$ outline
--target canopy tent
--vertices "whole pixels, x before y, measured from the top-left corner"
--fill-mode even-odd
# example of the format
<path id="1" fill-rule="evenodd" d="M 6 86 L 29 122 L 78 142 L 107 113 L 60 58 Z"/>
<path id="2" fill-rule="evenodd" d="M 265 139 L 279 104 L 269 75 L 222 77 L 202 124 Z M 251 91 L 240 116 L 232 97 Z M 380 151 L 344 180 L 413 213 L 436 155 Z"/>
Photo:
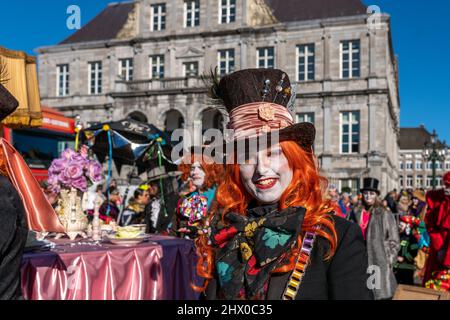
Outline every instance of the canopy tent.
<path id="1" fill-rule="evenodd" d="M 15 112 L 2 121 L 3 124 L 11 128 L 27 128 L 38 127 L 42 125 L 42 117 L 36 63 L 36 58 L 28 55 L 21 51 L 15 51 L 0 47 L 0 67 L 2 71 L 3 84 L 6 89 L 18 100 L 19 106 Z"/>
<path id="2" fill-rule="evenodd" d="M 87 139 L 93 141 L 92 149 L 102 163 L 110 154 L 119 172 L 123 165 L 132 165 L 138 168 L 139 174 L 153 169 L 162 165 L 167 166 L 171 166 L 170 158 L 172 147 L 170 138 L 168 135 L 151 124 L 144 123 L 131 119 L 126 119 L 115 122 L 100 123 L 84 130 L 84 134 L 81 139 Z"/>

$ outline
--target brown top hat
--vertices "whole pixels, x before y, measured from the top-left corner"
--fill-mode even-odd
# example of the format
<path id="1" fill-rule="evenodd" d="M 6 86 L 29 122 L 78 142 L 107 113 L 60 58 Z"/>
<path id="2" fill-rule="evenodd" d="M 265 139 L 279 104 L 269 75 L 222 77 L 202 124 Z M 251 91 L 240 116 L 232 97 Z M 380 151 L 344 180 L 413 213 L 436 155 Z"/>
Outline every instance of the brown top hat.
<path id="1" fill-rule="evenodd" d="M 11 114 L 18 108 L 19 104 L 18 102 L 12 94 L 0 83 L 0 121 L 2 121 L 8 116 Z"/>
<path id="2" fill-rule="evenodd" d="M 311 152 L 315 137 L 315 127 L 310 123 L 302 123 L 296 124 L 289 109 L 293 110 L 295 101 L 288 74 L 279 69 L 245 69 L 228 75 L 222 78 L 214 91 L 216 97 L 222 101 L 230 116 L 228 128 L 233 130 L 233 135 L 228 143 L 235 143 L 240 140 L 253 138 L 265 134 L 269 136 L 277 131 L 280 142 L 289 140 L 297 142 L 306 152 Z"/>

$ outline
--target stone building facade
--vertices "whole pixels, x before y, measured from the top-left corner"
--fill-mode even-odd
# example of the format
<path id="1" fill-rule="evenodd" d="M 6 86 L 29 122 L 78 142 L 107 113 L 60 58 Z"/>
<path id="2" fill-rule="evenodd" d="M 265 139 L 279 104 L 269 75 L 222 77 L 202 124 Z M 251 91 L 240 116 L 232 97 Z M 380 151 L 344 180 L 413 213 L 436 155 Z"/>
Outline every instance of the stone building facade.
<path id="1" fill-rule="evenodd" d="M 431 143 L 432 135 L 424 126 L 414 128 L 401 128 L 400 133 L 400 138 L 399 173 L 399 184 L 401 189 L 411 189 L 422 188 L 427 190 L 432 188 L 432 162 L 427 160 L 424 154 L 427 144 Z M 446 153 L 443 161 L 437 161 L 435 165 L 436 169 L 436 187 L 442 187 L 442 178 L 446 172 L 450 171 L 450 154 Z M 444 151 L 448 147 L 445 142 L 437 141 L 438 150 Z"/>
<path id="2" fill-rule="evenodd" d="M 196 143 L 201 143 L 201 133 L 210 128 L 223 126 L 228 116 L 208 106 L 205 86 L 199 76 L 217 66 L 222 74 L 245 68 L 276 67 L 286 71 L 297 90 L 296 112 L 298 121 L 312 121 L 318 130 L 315 148 L 324 174 L 341 189 L 347 185 L 356 192 L 364 176 L 372 176 L 381 180 L 382 192 L 398 187 L 398 146 L 400 109 L 397 66 L 392 40 L 389 14 L 380 14 L 376 28 L 368 22 L 367 9 L 360 0 L 333 0 L 324 6 L 313 0 L 142 0 L 111 5 L 79 31 L 56 46 L 38 48 L 42 103 L 59 109 L 69 116 L 79 115 L 86 125 L 97 121 L 116 120 L 130 116 L 137 119 L 150 122 L 169 131 L 183 126 L 192 132 Z"/>

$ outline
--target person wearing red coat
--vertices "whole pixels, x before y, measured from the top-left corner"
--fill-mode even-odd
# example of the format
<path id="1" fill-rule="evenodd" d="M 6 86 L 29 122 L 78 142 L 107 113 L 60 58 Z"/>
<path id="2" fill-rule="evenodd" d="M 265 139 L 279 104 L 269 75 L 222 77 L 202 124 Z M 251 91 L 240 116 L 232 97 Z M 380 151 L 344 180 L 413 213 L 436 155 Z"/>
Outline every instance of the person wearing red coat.
<path id="1" fill-rule="evenodd" d="M 450 269 L 450 172 L 447 172 L 443 177 L 445 187 L 444 189 L 429 191 L 426 196 L 427 203 L 428 207 L 425 219 L 425 223 L 430 237 L 430 248 L 429 257 L 426 265 L 426 269 L 424 279 L 424 284 L 429 280 L 433 279 L 433 272 L 440 272 Z"/>

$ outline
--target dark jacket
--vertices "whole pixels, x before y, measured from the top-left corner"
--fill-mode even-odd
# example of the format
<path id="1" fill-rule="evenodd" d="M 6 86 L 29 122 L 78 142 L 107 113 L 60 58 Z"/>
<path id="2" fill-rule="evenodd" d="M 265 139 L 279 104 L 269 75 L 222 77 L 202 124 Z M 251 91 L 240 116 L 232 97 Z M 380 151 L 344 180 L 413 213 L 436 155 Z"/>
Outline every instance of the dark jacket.
<path id="1" fill-rule="evenodd" d="M 23 252 L 27 237 L 28 229 L 25 214 L 25 210 L 20 197 L 16 190 L 7 177 L 0 176 L 0 268 L 0 300 L 11 300 L 18 299 L 22 296 L 21 291 L 21 263 Z"/>
<path id="2" fill-rule="evenodd" d="M 366 273 L 368 265 L 367 252 L 361 230 L 358 226 L 339 217 L 334 217 L 338 242 L 335 254 L 331 260 L 325 261 L 325 256 L 329 248 L 327 240 L 317 237 L 314 247 L 311 253 L 310 264 L 307 268 L 296 297 L 297 300 L 344 300 L 348 299 L 361 300 L 369 300 L 373 299 L 372 292 L 368 289 L 367 284 L 368 274 Z M 282 297 L 291 273 L 272 275 L 269 281 L 267 297 L 268 300 L 280 300 Z M 206 293 L 206 299 L 216 299 L 218 295 L 218 284 L 216 280 L 213 280 L 208 287 Z"/>

